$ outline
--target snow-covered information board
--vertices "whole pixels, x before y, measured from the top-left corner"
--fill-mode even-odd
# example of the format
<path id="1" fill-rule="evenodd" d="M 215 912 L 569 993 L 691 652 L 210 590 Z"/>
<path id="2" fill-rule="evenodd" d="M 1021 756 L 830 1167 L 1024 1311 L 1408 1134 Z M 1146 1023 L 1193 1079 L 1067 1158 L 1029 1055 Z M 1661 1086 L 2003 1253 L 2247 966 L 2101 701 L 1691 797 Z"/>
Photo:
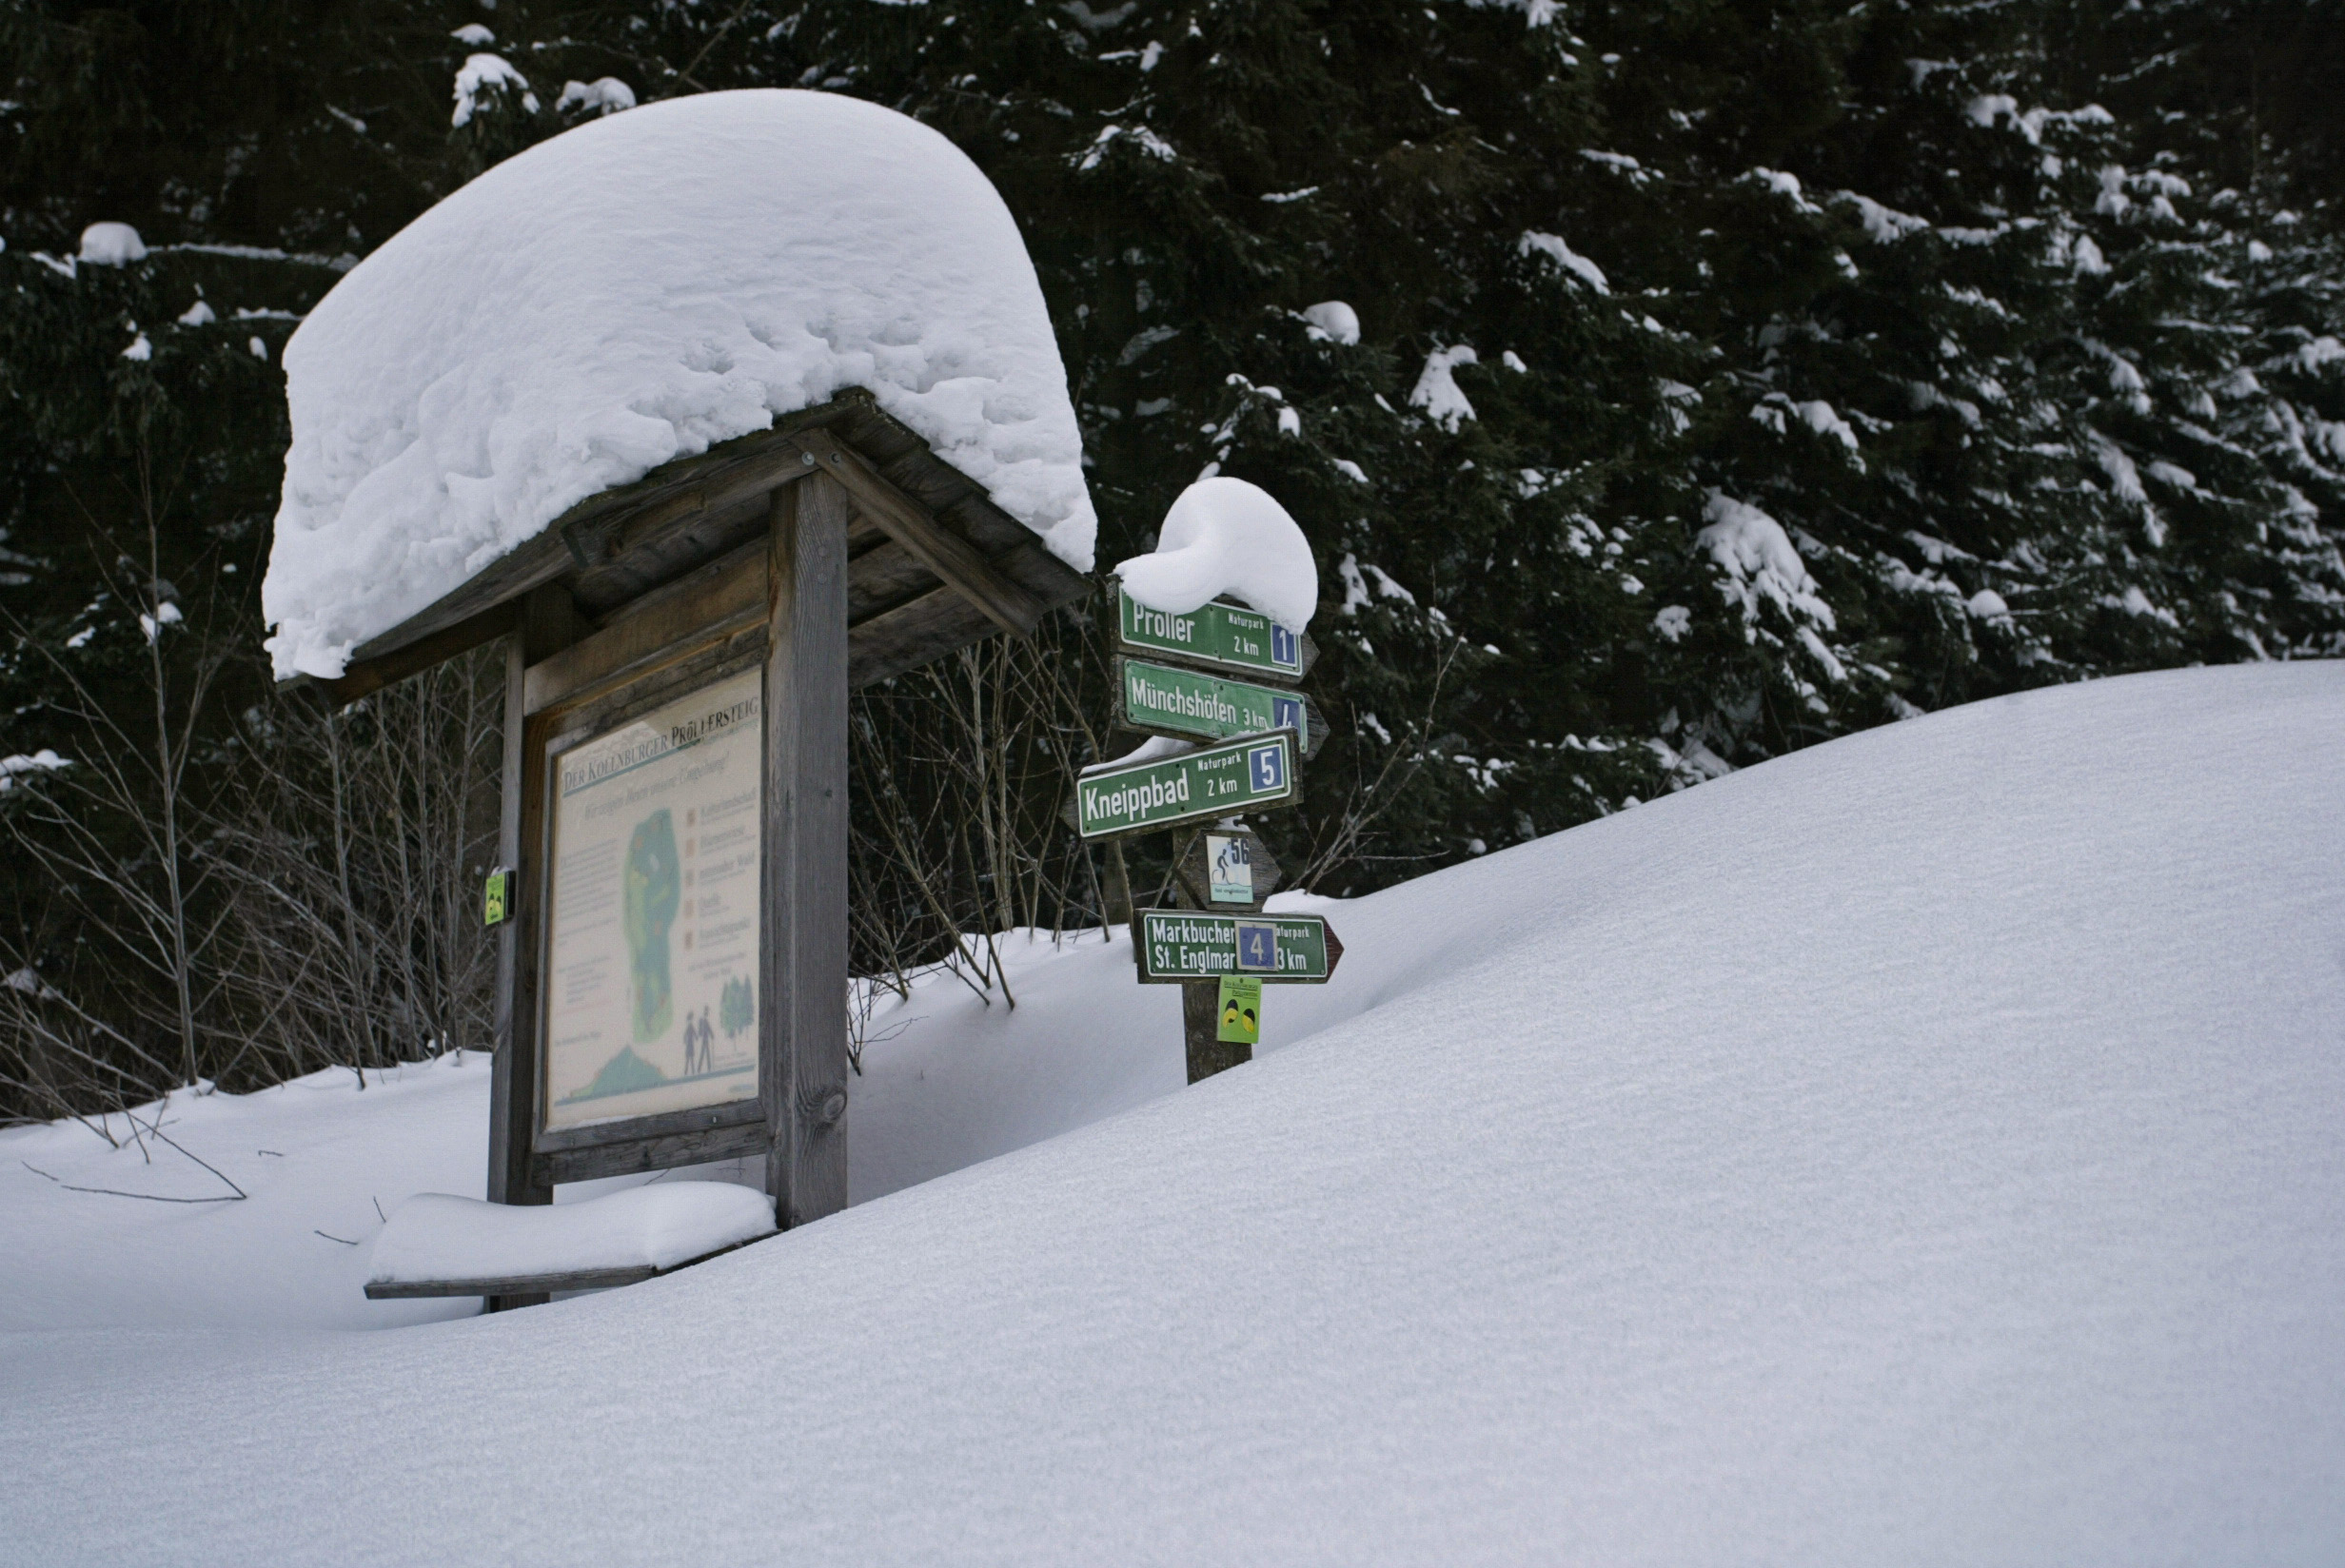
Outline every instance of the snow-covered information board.
<path id="1" fill-rule="evenodd" d="M 664 705 L 553 756 L 550 920 L 546 950 L 544 1126 L 550 1129 L 712 1106 L 758 1094 L 757 958 L 759 953 L 761 814 L 760 673 L 753 668 Z"/>

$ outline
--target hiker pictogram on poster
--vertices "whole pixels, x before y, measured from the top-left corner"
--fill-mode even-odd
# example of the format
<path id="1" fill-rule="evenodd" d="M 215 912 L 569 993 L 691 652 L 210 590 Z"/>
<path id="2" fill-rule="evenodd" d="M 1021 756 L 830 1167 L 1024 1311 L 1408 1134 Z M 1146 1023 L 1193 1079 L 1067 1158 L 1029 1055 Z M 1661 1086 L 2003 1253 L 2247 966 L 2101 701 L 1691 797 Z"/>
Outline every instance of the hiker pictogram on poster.
<path id="1" fill-rule="evenodd" d="M 754 670 L 728 678 L 554 756 L 551 912 L 546 978 L 546 1125 L 549 1128 L 704 1107 L 757 1094 L 756 970 L 760 854 L 760 675 Z"/>

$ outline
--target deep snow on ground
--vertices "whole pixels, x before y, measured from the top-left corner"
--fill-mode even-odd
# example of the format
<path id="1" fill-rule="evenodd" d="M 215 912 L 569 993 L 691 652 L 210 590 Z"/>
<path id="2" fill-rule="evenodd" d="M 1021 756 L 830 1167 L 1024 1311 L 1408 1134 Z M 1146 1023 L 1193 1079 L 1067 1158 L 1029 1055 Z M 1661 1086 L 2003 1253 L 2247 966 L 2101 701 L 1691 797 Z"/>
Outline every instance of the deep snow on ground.
<path id="1" fill-rule="evenodd" d="M 350 1071 L 326 1071 L 252 1096 L 176 1094 L 167 1107 L 143 1108 L 141 1122 L 158 1118 L 168 1144 L 138 1138 L 119 1114 L 107 1124 L 119 1148 L 75 1122 L 0 1132 L 0 1330 L 137 1327 L 244 1328 L 389 1326 L 477 1309 L 478 1303 L 365 1302 L 368 1245 L 385 1215 L 415 1191 L 483 1195 L 489 1057 L 475 1053 L 368 1075 L 365 1091 Z M 160 1198 L 233 1201 L 168 1204 L 113 1195 L 127 1191 Z M 227 1181 L 249 1195 L 234 1202 Z M 62 1184 L 111 1191 L 72 1192 Z"/>
<path id="2" fill-rule="evenodd" d="M 1079 570 L 1091 569 L 1095 518 L 1082 474 L 1080 438 L 1047 307 L 1015 222 L 984 174 L 943 135 L 892 109 L 836 94 L 765 88 L 704 93 L 606 115 L 507 158 L 425 212 L 346 274 L 302 323 L 284 351 L 292 436 L 264 598 L 278 674 L 340 675 L 349 650 L 441 598 L 584 499 L 859 385 Z"/>
<path id="3" fill-rule="evenodd" d="M 1334 985 L 1275 993 L 1266 1033 L 1294 1043 L 1246 1068 L 655 1283 L 509 1315 L 365 1334 L 46 1330 L 0 1337 L 1 1552 L 28 1561 L 1681 1562 L 2332 1562 L 2345 1541 L 2345 664 L 2188 671 L 2027 694 L 1838 741 L 1331 911 L 1349 951 Z M 1035 1091 L 1161 993 L 1106 986 L 1110 948 L 1028 960 L 1018 1008 L 961 1041 L 921 1023 L 895 1041 L 987 1104 Z M 878 1067 L 853 1110 L 857 1152 L 950 1123 L 958 1088 L 883 1134 Z M 1103 1111 L 1140 1082 L 1092 1079 Z"/>
<path id="4" fill-rule="evenodd" d="M 418 1193 L 484 1196 L 490 1059 L 473 1052 L 365 1076 L 330 1069 L 255 1095 L 178 1095 L 159 1112 L 166 1143 L 132 1138 L 126 1117 L 107 1121 L 119 1147 L 80 1123 L 0 1131 L 0 1257 L 35 1262 L 0 1271 L 0 1330 L 83 1327 L 386 1327 L 478 1312 L 478 1301 L 365 1301 L 372 1242 L 403 1202 Z M 1128 940 L 1093 931 L 1054 942 L 1049 933 L 1014 933 L 997 944 L 1008 989 L 984 997 L 941 970 L 916 977 L 909 999 L 882 992 L 850 1105 L 851 1196 L 859 1203 L 1082 1126 L 1182 1087 L 1184 1073 L 1177 989 L 1135 986 Z M 698 1168 L 672 1176 L 762 1184 L 761 1160 Z M 667 1177 L 628 1177 L 562 1186 L 562 1205 Z M 115 1195 L 211 1199 L 229 1192 L 228 1181 L 250 1195 L 234 1203 L 164 1204 Z"/>

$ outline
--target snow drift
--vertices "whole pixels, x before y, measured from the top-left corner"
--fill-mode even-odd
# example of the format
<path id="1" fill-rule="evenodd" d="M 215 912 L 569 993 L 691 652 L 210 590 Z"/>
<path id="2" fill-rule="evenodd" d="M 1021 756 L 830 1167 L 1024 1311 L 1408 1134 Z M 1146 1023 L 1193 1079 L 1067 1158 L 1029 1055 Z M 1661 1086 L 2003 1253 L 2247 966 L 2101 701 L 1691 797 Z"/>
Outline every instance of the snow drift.
<path id="1" fill-rule="evenodd" d="M 1081 473 L 1079 435 L 1044 302 L 1015 221 L 984 175 L 941 135 L 893 110 L 835 94 L 760 89 L 696 95 L 606 116 L 513 156 L 427 211 L 343 278 L 294 333 L 285 352 L 293 436 L 264 601 L 278 673 L 340 674 L 350 649 L 436 599 L 584 498 L 860 385 L 1077 569 L 1091 568 L 1095 518 Z"/>
<path id="2" fill-rule="evenodd" d="M 642 1286 L 513 1315 L 366 1335 L 187 1336 L 55 1331 L 0 1336 L 0 1515 L 25 1561 L 1158 1563 L 2330 1563 L 2345 1547 L 2345 663 L 2189 671 L 2028 693 L 1842 739 L 1358 901 L 1282 900 L 1330 913 L 1350 950 L 1334 982 L 1269 997 L 1263 1060 L 1090 1126 Z M 921 993 L 878 1026 L 851 1112 L 855 1157 L 982 1153 L 977 1121 L 1111 1111 L 1139 1080 L 1064 1090 L 1064 1069 L 1152 1041 L 1177 1082 L 1178 1028 L 1117 947 L 1084 944 L 1021 970 L 1016 1012 Z M 88 1227 L 62 1259 L 8 1242 L 14 1269 L 54 1271 L 108 1248 L 108 1215 L 166 1206 L 74 1195 L 3 1170 L 6 1210 L 75 1201 Z M 1 1165 L 43 1152 L 67 1127 L 0 1134 Z M 223 1205 L 155 1217 L 175 1227 L 236 1223 Z"/>

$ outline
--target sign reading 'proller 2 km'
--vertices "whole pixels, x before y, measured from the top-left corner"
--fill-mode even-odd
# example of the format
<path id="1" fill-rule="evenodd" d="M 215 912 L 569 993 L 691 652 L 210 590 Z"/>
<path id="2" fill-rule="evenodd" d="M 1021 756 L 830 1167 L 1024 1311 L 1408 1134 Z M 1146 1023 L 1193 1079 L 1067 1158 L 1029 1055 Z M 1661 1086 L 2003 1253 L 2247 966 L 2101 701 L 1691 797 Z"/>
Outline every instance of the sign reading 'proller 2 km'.
<path id="1" fill-rule="evenodd" d="M 1119 640 L 1128 648 L 1175 656 L 1192 661 L 1296 679 L 1305 672 L 1303 638 L 1264 616 L 1223 602 L 1209 603 L 1186 615 L 1170 614 L 1143 606 L 1118 585 Z"/>

